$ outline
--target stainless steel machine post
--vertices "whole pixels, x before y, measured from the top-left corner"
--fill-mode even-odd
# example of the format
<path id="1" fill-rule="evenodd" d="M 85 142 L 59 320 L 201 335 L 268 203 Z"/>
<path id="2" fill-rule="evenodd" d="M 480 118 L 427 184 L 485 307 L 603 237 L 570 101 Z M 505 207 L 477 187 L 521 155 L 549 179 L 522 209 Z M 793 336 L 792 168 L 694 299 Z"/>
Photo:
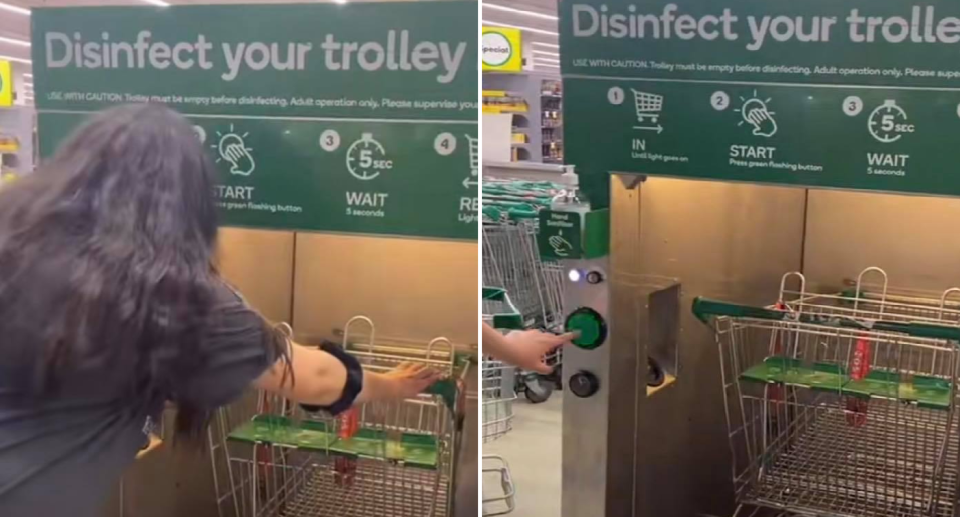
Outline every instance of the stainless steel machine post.
<path id="1" fill-rule="evenodd" d="M 783 272 L 801 268 L 806 198 L 806 189 L 656 178 L 641 181 L 637 175 L 615 174 L 611 180 L 611 252 L 606 261 L 571 263 L 567 267 L 609 269 L 606 282 L 599 284 L 568 282 L 567 305 L 571 310 L 589 305 L 607 321 L 607 341 L 592 351 L 570 346 L 563 359 L 565 379 L 563 441 L 563 517 L 687 517 L 699 515 L 727 516 L 733 514 L 730 457 L 726 439 L 715 342 L 690 313 L 691 297 L 701 295 L 752 303 L 765 303 L 777 289 Z M 645 356 L 661 354 L 671 346 L 676 347 L 676 382 L 647 396 Z M 669 344 L 670 310 L 663 310 L 675 282 L 681 283 L 676 344 Z M 572 377 L 583 370 L 594 374 L 599 387 L 594 395 L 582 399 L 573 394 Z"/>

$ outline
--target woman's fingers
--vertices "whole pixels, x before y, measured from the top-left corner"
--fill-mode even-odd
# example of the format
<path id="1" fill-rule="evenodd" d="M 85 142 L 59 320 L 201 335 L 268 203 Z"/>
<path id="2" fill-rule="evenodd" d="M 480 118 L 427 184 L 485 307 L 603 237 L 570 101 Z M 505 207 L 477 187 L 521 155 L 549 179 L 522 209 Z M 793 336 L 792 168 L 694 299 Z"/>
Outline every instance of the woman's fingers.
<path id="1" fill-rule="evenodd" d="M 424 366 L 415 373 L 416 377 L 420 379 L 429 381 L 436 380 L 440 376 L 439 372 L 432 368 Z"/>
<path id="2" fill-rule="evenodd" d="M 440 373 L 434 369 L 422 364 L 409 362 L 403 362 L 396 367 L 396 371 L 400 372 L 409 378 L 417 380 L 430 381 L 438 379 L 440 375 Z"/>
<path id="3" fill-rule="evenodd" d="M 533 370 L 538 373 L 543 374 L 549 374 L 553 372 L 553 367 L 549 366 L 541 361 L 533 366 Z"/>

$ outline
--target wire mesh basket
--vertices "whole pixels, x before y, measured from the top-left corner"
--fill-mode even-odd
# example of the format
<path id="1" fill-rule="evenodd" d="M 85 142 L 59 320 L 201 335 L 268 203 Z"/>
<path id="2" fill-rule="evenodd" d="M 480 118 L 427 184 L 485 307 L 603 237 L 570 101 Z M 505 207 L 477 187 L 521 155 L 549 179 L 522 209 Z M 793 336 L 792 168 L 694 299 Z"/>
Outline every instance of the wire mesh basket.
<path id="1" fill-rule="evenodd" d="M 483 443 L 487 443 L 502 437 L 511 430 L 513 417 L 513 402 L 517 399 L 515 384 L 517 376 L 515 368 L 491 357 L 484 357 L 481 366 L 481 426 Z M 513 511 L 515 491 L 506 461 L 499 456 L 486 455 L 482 456 L 483 496 L 483 516 L 503 515 Z M 482 313 L 484 322 L 497 329 L 514 329 L 522 327 L 522 319 L 505 291 L 501 289 L 484 287 L 482 291 Z"/>
<path id="2" fill-rule="evenodd" d="M 417 397 L 398 401 L 365 403 L 336 417 L 320 412 L 310 412 L 282 397 L 258 392 L 254 404 L 240 404 L 218 410 L 216 426 L 211 429 L 211 457 L 214 464 L 215 484 L 221 516 L 252 517 L 448 517 L 452 510 L 456 458 L 462 426 L 467 365 L 458 357 L 451 343 L 444 338 L 435 339 L 426 347 L 376 341 L 374 325 L 367 317 L 353 317 L 344 328 L 343 346 L 369 371 L 388 371 L 401 362 L 416 362 L 442 371 L 445 378 Z M 360 335 L 365 326 L 368 333 Z"/>
<path id="3" fill-rule="evenodd" d="M 513 417 L 513 403 L 516 399 L 515 382 L 516 377 L 515 368 L 500 361 L 485 356 L 482 362 L 481 374 L 482 378 L 482 438 L 484 443 L 498 439 L 511 430 Z"/>
<path id="4" fill-rule="evenodd" d="M 482 437 L 484 443 L 494 440 L 504 435 L 510 430 L 513 417 L 513 403 L 516 398 L 516 368 L 488 356 L 483 358 L 481 366 L 481 415 Z M 522 327 L 522 321 L 507 293 L 501 289 L 485 287 L 482 290 L 482 309 L 483 321 L 497 329 L 516 329 Z"/>
<path id="5" fill-rule="evenodd" d="M 802 273 L 785 274 L 778 302 L 765 308 L 696 299 L 693 311 L 713 328 L 719 348 L 723 390 L 737 501 L 746 507 L 761 507 L 805 515 L 858 517 L 953 516 L 957 500 L 958 440 L 956 409 L 960 308 L 947 300 L 960 291 L 953 289 L 937 294 L 889 289 L 884 271 L 870 267 L 857 278 L 855 288 L 828 294 L 808 293 Z M 883 280 L 868 290 L 864 282 L 866 275 L 877 275 Z M 784 288 L 791 278 L 799 283 L 799 291 Z"/>

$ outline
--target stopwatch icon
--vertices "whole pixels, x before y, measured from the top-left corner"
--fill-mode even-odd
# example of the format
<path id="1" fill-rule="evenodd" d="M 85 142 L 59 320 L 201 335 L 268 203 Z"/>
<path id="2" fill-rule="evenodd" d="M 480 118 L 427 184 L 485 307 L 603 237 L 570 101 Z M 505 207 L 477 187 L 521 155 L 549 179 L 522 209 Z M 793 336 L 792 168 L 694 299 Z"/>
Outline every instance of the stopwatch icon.
<path id="1" fill-rule="evenodd" d="M 877 140 L 884 143 L 889 143 L 897 141 L 906 133 L 913 132 L 915 127 L 911 124 L 908 124 L 908 118 L 906 112 L 892 100 L 886 100 L 882 105 L 874 109 L 870 115 L 868 121 L 868 129 L 871 135 Z"/>
<path id="2" fill-rule="evenodd" d="M 354 142 L 347 150 L 346 165 L 351 175 L 360 180 L 371 180 L 379 176 L 381 172 L 392 168 L 392 160 L 388 160 L 383 146 L 373 138 L 372 133 L 363 133 L 360 139 Z"/>

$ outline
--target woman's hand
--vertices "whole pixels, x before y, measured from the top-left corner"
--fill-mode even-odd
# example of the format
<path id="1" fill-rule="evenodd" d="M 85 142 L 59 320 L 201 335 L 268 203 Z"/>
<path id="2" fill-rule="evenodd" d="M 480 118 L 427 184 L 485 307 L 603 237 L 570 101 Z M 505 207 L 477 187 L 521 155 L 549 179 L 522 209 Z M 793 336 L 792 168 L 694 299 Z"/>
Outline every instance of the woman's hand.
<path id="1" fill-rule="evenodd" d="M 441 378 L 440 373 L 436 370 L 421 364 L 405 362 L 399 365 L 392 371 L 382 374 L 385 380 L 392 385 L 392 391 L 397 399 L 413 398 L 424 391 Z"/>
<path id="2" fill-rule="evenodd" d="M 519 368 L 544 374 L 552 373 L 553 368 L 544 362 L 544 356 L 559 347 L 568 343 L 575 337 L 573 333 L 558 335 L 535 330 L 509 332 L 504 338 L 513 349 L 513 364 Z"/>
<path id="3" fill-rule="evenodd" d="M 514 331 L 504 336 L 485 323 L 483 323 L 483 353 L 523 369 L 549 375 L 554 369 L 544 362 L 544 355 L 559 347 L 567 344 L 576 337 L 575 333 L 557 335 L 536 330 Z"/>
<path id="4" fill-rule="evenodd" d="M 415 397 L 441 378 L 441 374 L 436 370 L 421 364 L 405 362 L 388 372 L 380 373 L 364 371 L 364 383 L 363 388 L 356 401 L 357 404 L 371 401 L 400 400 Z"/>

